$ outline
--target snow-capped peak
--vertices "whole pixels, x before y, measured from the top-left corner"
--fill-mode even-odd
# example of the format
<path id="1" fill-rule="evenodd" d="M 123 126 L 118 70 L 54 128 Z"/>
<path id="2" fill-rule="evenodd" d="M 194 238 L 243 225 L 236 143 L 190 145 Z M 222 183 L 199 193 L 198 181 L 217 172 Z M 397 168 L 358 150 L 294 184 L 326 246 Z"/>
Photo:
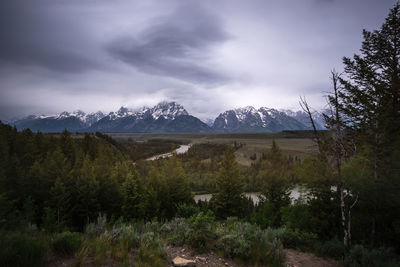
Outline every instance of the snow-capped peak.
<path id="1" fill-rule="evenodd" d="M 236 116 L 237 117 L 239 121 L 241 121 L 245 120 L 247 116 L 255 114 L 257 111 L 254 107 L 250 106 L 246 106 L 246 107 L 234 109 L 233 111 L 235 112 Z"/>
<path id="2" fill-rule="evenodd" d="M 166 102 L 164 101 L 159 103 L 156 106 L 151 109 L 150 110 L 152 117 L 156 120 L 163 116 L 165 120 L 166 119 L 172 120 L 174 119 L 178 116 L 185 115 L 189 115 L 187 111 L 185 110 L 183 106 L 175 102 Z"/>
<path id="3" fill-rule="evenodd" d="M 130 116 L 134 116 L 138 118 L 142 118 L 146 115 L 149 114 L 156 120 L 161 117 L 165 119 L 172 120 L 178 116 L 185 115 L 189 115 L 187 111 L 185 110 L 183 106 L 175 102 L 164 102 L 159 103 L 155 106 L 151 108 L 147 107 L 144 107 L 135 111 L 127 108 L 128 107 L 122 107 L 116 112 L 110 112 L 108 116 L 111 120 L 117 119 Z"/>

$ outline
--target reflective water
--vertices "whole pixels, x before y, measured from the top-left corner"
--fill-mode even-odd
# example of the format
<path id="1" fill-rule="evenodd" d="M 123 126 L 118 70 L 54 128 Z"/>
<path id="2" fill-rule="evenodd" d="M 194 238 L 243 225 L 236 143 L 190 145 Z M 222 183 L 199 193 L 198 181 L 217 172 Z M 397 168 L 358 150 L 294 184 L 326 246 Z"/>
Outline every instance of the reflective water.
<path id="1" fill-rule="evenodd" d="M 174 152 L 177 154 L 182 154 L 187 152 L 190 147 L 190 145 L 182 145 L 180 146 L 172 152 L 170 152 L 162 154 L 156 155 L 147 159 L 148 160 L 156 160 L 162 158 L 166 158 L 172 156 Z"/>
<path id="2" fill-rule="evenodd" d="M 292 202 L 298 199 L 303 195 L 305 194 L 304 189 L 300 187 L 295 187 L 295 188 L 291 190 L 290 195 Z M 245 193 L 245 195 L 248 199 L 250 197 L 252 200 L 254 204 L 258 204 L 259 200 L 260 202 L 260 197 L 258 192 L 248 192 L 250 193 Z M 194 199 L 197 203 L 199 200 L 204 201 L 208 201 L 211 199 L 212 195 L 213 194 L 199 194 L 201 195 L 196 195 L 195 194 Z"/>

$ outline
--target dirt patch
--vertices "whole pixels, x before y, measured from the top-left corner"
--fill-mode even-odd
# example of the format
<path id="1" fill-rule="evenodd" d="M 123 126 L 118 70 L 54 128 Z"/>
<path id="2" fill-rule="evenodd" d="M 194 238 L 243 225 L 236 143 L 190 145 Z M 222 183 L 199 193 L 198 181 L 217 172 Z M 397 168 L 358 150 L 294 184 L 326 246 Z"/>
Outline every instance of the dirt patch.
<path id="1" fill-rule="evenodd" d="M 338 261 L 327 259 L 320 258 L 314 255 L 301 252 L 291 249 L 285 249 L 286 257 L 286 264 L 284 264 L 288 267 L 338 267 L 342 266 Z"/>
<path id="2" fill-rule="evenodd" d="M 246 265 L 241 265 L 237 263 L 230 259 L 226 259 L 217 255 L 213 251 L 205 254 L 197 254 L 192 250 L 186 247 L 176 247 L 168 246 L 167 249 L 169 262 L 171 263 L 172 259 L 178 256 L 186 259 L 195 260 L 196 262 L 196 267 L 211 266 L 215 266 L 217 267 L 222 266 L 226 266 L 237 267 L 248 266 Z"/>

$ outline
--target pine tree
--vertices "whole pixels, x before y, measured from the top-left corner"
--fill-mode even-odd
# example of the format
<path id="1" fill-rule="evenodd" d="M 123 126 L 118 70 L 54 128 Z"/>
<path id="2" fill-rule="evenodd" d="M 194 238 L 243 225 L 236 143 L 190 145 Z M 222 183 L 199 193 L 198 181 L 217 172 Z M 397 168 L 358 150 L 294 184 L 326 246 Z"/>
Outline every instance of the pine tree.
<path id="1" fill-rule="evenodd" d="M 139 192 L 139 187 L 136 173 L 132 173 L 128 174 L 125 181 L 122 185 L 121 188 L 123 200 L 122 203 L 122 211 L 124 218 L 128 219 L 139 218 L 143 218 L 142 200 L 142 196 L 140 190 Z"/>
<path id="2" fill-rule="evenodd" d="M 80 171 L 79 175 L 75 177 L 74 190 L 73 195 L 71 195 L 71 200 L 73 208 L 74 213 L 76 217 L 77 222 L 81 227 L 90 222 L 90 220 L 95 218 L 100 210 L 100 205 L 98 199 L 99 183 L 96 178 L 95 175 L 93 164 L 87 156 L 83 163 L 82 169 Z"/>
<path id="3" fill-rule="evenodd" d="M 190 184 L 189 186 L 189 181 L 184 171 L 181 163 L 179 159 L 175 156 L 173 156 L 166 160 L 163 166 L 162 175 L 168 186 L 168 191 L 169 189 L 171 199 L 175 206 L 181 203 L 188 203 L 193 201 L 193 197 L 191 191 Z"/>
<path id="4" fill-rule="evenodd" d="M 273 226 L 278 226 L 280 223 L 280 210 L 281 208 L 290 204 L 290 188 L 291 188 L 289 179 L 290 177 L 290 170 L 288 161 L 279 148 L 274 139 L 273 141 L 271 149 L 265 156 L 266 159 L 261 162 L 260 170 L 257 177 L 261 187 L 261 195 L 268 204 L 272 206 L 273 211 L 275 215 L 272 221 Z"/>
<path id="5" fill-rule="evenodd" d="M 51 187 L 50 192 L 50 198 L 48 202 L 48 205 L 54 209 L 55 213 L 55 214 L 57 225 L 62 225 L 68 214 L 67 214 L 69 199 L 69 193 L 61 178 L 57 178 L 53 186 Z"/>
<path id="6" fill-rule="evenodd" d="M 243 185 L 236 160 L 232 148 L 228 147 L 220 166 L 217 176 L 216 181 L 218 192 L 219 193 L 213 194 L 212 198 L 210 201 L 216 211 L 216 215 L 222 218 L 225 218 L 229 216 L 238 216 L 242 215 L 243 211 L 244 200 L 243 193 Z"/>
<path id="7" fill-rule="evenodd" d="M 345 124 L 354 135 L 358 151 L 362 150 L 369 151 L 367 156 L 370 160 L 377 190 L 385 177 L 396 171 L 391 165 L 390 158 L 396 149 L 393 145 L 397 143 L 400 137 L 400 66 L 399 62 L 400 56 L 400 3 L 397 3 L 392 9 L 381 28 L 372 32 L 364 30 L 363 35 L 364 39 L 360 55 L 354 55 L 353 59 L 344 57 L 345 75 L 340 81 L 343 87 L 338 93 L 340 111 L 344 113 Z M 375 242 L 377 218 L 382 217 L 379 213 L 382 198 L 377 196 L 371 204 L 370 210 L 373 214 L 371 220 L 371 247 Z M 375 196 L 381 195 L 376 191 Z M 389 186 L 389 190 L 394 188 Z"/>

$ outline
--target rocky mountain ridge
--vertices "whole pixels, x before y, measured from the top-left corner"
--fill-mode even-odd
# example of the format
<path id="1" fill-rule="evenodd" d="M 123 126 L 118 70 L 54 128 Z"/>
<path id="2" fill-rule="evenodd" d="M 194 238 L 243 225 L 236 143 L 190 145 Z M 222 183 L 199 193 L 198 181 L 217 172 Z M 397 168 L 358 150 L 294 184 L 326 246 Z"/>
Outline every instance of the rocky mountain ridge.
<path id="1" fill-rule="evenodd" d="M 219 114 L 215 120 L 207 120 L 206 123 L 195 117 L 190 115 L 183 106 L 175 102 L 164 102 L 159 103 L 153 107 L 144 107 L 137 110 L 133 110 L 126 107 L 121 107 L 118 111 L 112 112 L 106 115 L 99 111 L 95 113 L 86 113 L 80 110 L 72 112 L 65 112 L 55 115 L 47 116 L 43 115 L 37 116 L 32 115 L 27 117 L 9 122 L 9 124 L 14 125 L 20 130 L 29 128 L 33 131 L 52 132 L 59 132 L 65 129 L 70 131 L 85 132 L 140 132 L 144 133 L 203 132 L 277 132 L 287 130 L 306 130 L 311 129 L 307 114 L 301 111 L 281 110 L 263 107 L 256 109 L 251 106 L 229 110 Z M 318 129 L 324 129 L 322 116 L 315 113 L 315 121 Z"/>

